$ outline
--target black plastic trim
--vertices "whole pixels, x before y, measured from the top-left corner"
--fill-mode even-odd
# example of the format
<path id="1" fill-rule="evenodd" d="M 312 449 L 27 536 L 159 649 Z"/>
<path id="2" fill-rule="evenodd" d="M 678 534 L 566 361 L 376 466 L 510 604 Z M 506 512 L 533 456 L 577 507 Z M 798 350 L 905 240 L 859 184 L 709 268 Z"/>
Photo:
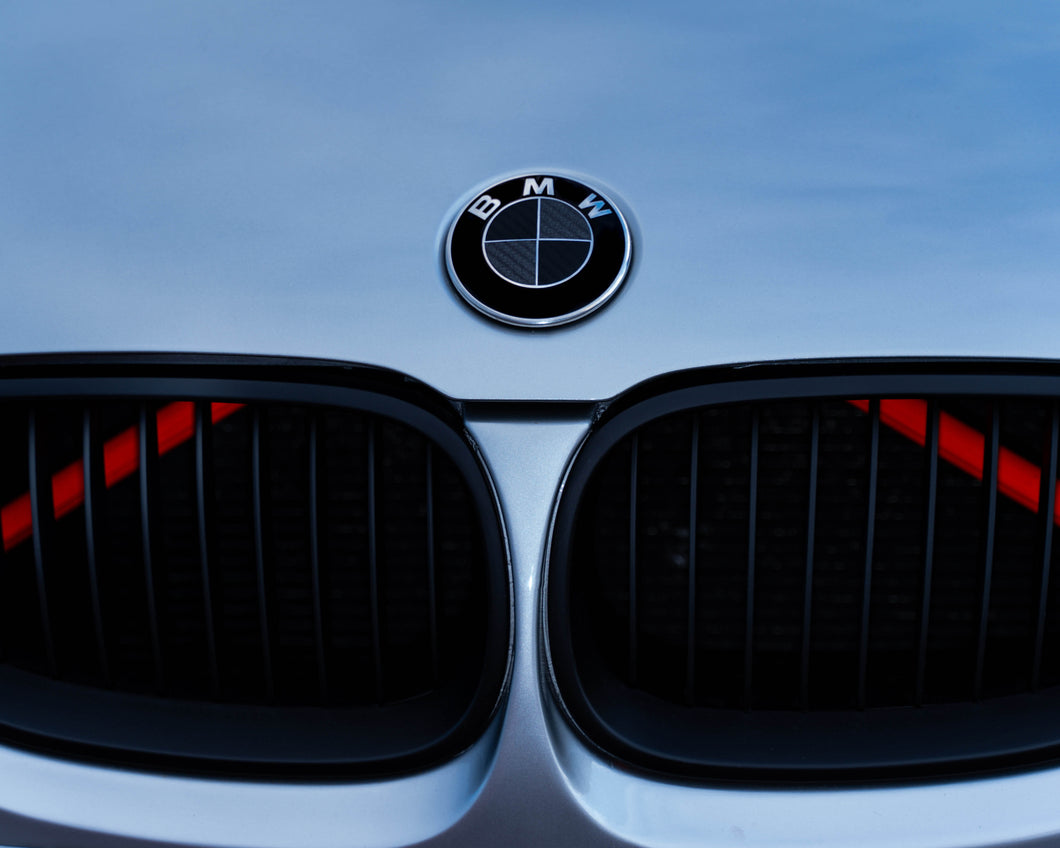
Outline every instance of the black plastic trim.
<path id="1" fill-rule="evenodd" d="M 546 558 L 542 597 L 543 639 L 553 691 L 569 723 L 588 744 L 636 769 L 688 779 L 810 783 L 888 780 L 963 775 L 1043 764 L 1060 758 L 1060 692 L 1050 691 L 965 704 L 828 712 L 710 710 L 673 703 L 629 688 L 598 668 L 579 668 L 573 649 L 572 631 L 581 625 L 572 618 L 568 561 L 578 504 L 595 468 L 613 446 L 643 425 L 668 414 L 716 404 L 782 400 L 854 397 L 1060 396 L 1060 364 L 1040 360 L 872 359 L 767 363 L 696 369 L 655 377 L 602 404 L 597 420 L 571 459 L 557 499 Z M 937 454 L 937 404 L 933 404 L 928 448 L 934 461 Z M 1055 412 L 1050 462 L 1056 463 Z M 878 407 L 870 410 L 874 433 L 878 426 Z M 754 438 L 752 434 L 752 479 L 754 474 Z"/>
<path id="2" fill-rule="evenodd" d="M 482 530 L 487 563 L 486 655 L 480 673 L 453 685 L 474 694 L 457 705 L 445 706 L 446 690 L 393 705 L 336 709 L 272 707 L 198 703 L 101 690 L 50 680 L 10 668 L 0 670 L 0 741 L 60 756 L 191 774 L 231 774 L 258 779 L 341 779 L 406 773 L 439 763 L 467 749 L 483 733 L 500 708 L 510 672 L 513 625 L 510 559 L 501 513 L 487 469 L 468 436 L 457 407 L 445 397 L 406 375 L 374 367 L 320 360 L 194 354 L 57 354 L 0 356 L 0 399 L 187 399 L 197 401 L 196 438 L 198 451 L 209 436 L 209 401 L 297 403 L 353 409 L 397 420 L 425 435 L 435 451 L 444 451 L 466 481 Z M 94 522 L 91 505 L 100 488 L 101 457 L 97 448 L 85 464 L 89 532 Z M 38 500 L 50 493 L 50 480 L 31 473 L 31 487 Z M 254 466 L 256 495 L 261 473 L 255 421 Z M 200 509 L 199 528 L 204 540 L 209 531 L 209 517 Z M 31 460 L 35 460 L 33 415 L 28 432 Z M 255 499 L 255 528 L 261 533 L 260 503 Z M 87 414 L 82 425 L 88 443 L 92 420 Z M 203 580 L 210 581 L 209 564 L 203 559 Z M 199 500 L 208 481 L 198 480 Z"/>

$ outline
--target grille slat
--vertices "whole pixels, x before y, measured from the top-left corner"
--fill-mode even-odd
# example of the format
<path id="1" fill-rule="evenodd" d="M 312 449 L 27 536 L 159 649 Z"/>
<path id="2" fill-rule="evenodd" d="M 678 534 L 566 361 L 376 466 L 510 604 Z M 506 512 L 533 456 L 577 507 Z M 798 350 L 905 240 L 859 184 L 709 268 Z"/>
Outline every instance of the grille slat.
<path id="1" fill-rule="evenodd" d="M 921 592 L 921 604 L 919 618 L 919 630 L 914 705 L 921 706 L 924 701 L 924 694 L 932 588 L 938 483 L 938 447 L 940 416 L 939 404 L 935 401 L 931 401 L 928 406 L 928 421 L 925 446 L 927 452 L 928 472 L 923 573 Z"/>
<path id="2" fill-rule="evenodd" d="M 1055 399 L 1051 405 L 1051 419 L 1047 461 L 1040 476 L 1039 503 L 1046 505 L 1040 514 L 1040 520 L 1042 541 L 1041 550 L 1042 559 L 1041 568 L 1041 576 L 1035 633 L 1032 678 L 1032 688 L 1035 692 L 1040 688 L 1043 650 L 1048 604 L 1053 538 L 1054 519 L 1056 502 L 1055 497 L 1056 488 L 1053 483 L 1057 473 L 1058 445 L 1060 441 L 1060 404 Z"/>
<path id="3" fill-rule="evenodd" d="M 53 536 L 53 513 L 51 509 L 44 509 L 43 504 L 50 503 L 53 499 L 51 478 L 47 471 L 47 459 L 39 441 L 37 411 L 31 410 L 28 416 L 27 439 L 27 449 L 29 484 L 29 498 L 32 518 L 33 552 L 41 628 L 48 671 L 54 677 L 58 670 L 51 618 L 46 564 L 50 541 Z"/>
<path id="4" fill-rule="evenodd" d="M 435 527 L 434 458 L 434 448 L 429 442 L 426 446 L 425 468 L 426 488 L 426 553 L 429 635 L 432 683 L 437 684 L 440 678 L 440 650 L 438 626 L 437 572 Z"/>
<path id="5" fill-rule="evenodd" d="M 308 478 L 308 518 L 310 553 L 310 564 L 313 606 L 313 632 L 321 701 L 326 703 L 328 699 L 328 671 L 325 656 L 325 646 L 321 583 L 321 556 L 319 539 L 320 527 L 320 519 L 318 503 L 320 488 L 319 476 L 321 465 L 321 460 L 318 451 L 318 418 L 315 414 L 310 417 L 309 427 Z"/>
<path id="6" fill-rule="evenodd" d="M 197 519 L 204 630 L 211 693 L 214 698 L 218 697 L 220 690 L 220 674 L 216 629 L 216 611 L 210 562 L 212 519 L 211 496 L 213 489 L 210 470 L 213 464 L 211 403 L 199 401 L 195 405 L 195 472 Z"/>
<path id="7" fill-rule="evenodd" d="M 261 411 L 256 408 L 251 411 L 251 484 L 254 560 L 258 601 L 262 667 L 264 679 L 266 698 L 270 703 L 275 700 L 276 688 L 273 668 L 272 637 L 269 596 L 269 580 L 266 567 L 267 550 L 264 535 L 263 490 L 264 486 Z"/>
<path id="8" fill-rule="evenodd" d="M 987 635 L 995 550 L 995 538 L 997 522 L 997 494 L 1000 428 L 998 404 L 992 404 L 989 437 L 983 441 L 985 450 L 983 461 L 983 487 L 986 493 L 984 558 L 981 603 L 980 608 L 975 666 L 974 696 L 977 701 L 983 696 L 984 665 L 986 657 Z"/>
<path id="9" fill-rule="evenodd" d="M 94 415 L 91 408 L 86 406 L 82 415 L 82 440 L 85 538 L 86 542 L 86 563 L 89 576 L 90 598 L 97 659 L 103 684 L 109 688 L 112 684 L 103 620 L 98 561 L 97 528 L 98 524 L 97 507 L 105 501 L 105 490 L 103 448 L 103 440 L 94 438 Z"/>
<path id="10" fill-rule="evenodd" d="M 807 516 L 805 574 L 802 627 L 802 642 L 800 662 L 800 703 L 803 709 L 808 709 L 809 703 L 810 647 L 811 643 L 813 587 L 814 583 L 815 532 L 817 515 L 817 489 L 819 458 L 820 428 L 820 407 L 815 403 L 812 413 L 809 462 L 809 483 L 807 501 Z"/>
<path id="11" fill-rule="evenodd" d="M 688 704 L 694 703 L 695 697 L 696 652 L 697 578 L 697 549 L 699 450 L 700 424 L 698 416 L 693 416 L 689 469 L 689 530 L 688 553 L 688 589 L 686 663 L 685 700 Z"/>
<path id="12" fill-rule="evenodd" d="M 153 510 L 150 493 L 158 491 L 157 459 L 158 453 L 157 423 L 154 415 L 150 413 L 147 403 L 141 403 L 139 409 L 138 436 L 139 487 L 140 499 L 140 532 L 145 588 L 145 600 L 156 691 L 163 692 L 165 676 L 159 629 L 159 619 L 155 576 L 154 535 L 152 531 Z"/>
<path id="13" fill-rule="evenodd" d="M 869 470 L 867 484 L 867 510 L 860 626 L 860 637 L 858 645 L 858 679 L 857 702 L 858 707 L 863 709 L 867 702 L 868 651 L 869 644 L 870 619 L 877 510 L 879 453 L 880 410 L 878 398 L 870 402 L 869 414 L 870 420 Z"/>
<path id="14" fill-rule="evenodd" d="M 371 635 L 371 645 L 375 685 L 375 697 L 377 702 L 382 702 L 384 698 L 384 678 L 382 640 L 381 632 L 380 591 L 378 567 L 378 532 L 379 528 L 377 478 L 378 455 L 376 441 L 376 427 L 373 421 L 368 424 L 366 465 L 367 471 L 368 522 L 368 562 Z"/>
<path id="15" fill-rule="evenodd" d="M 745 706 L 751 707 L 753 695 L 752 681 L 755 616 L 755 583 L 757 528 L 758 484 L 760 412 L 756 405 L 751 409 L 750 439 L 750 456 L 748 476 L 748 520 L 746 586 L 746 601 L 743 668 L 744 684 L 743 698 Z"/>
<path id="16" fill-rule="evenodd" d="M 634 434 L 630 451 L 628 531 L 629 535 L 628 586 L 628 659 L 627 674 L 631 684 L 636 685 L 638 677 L 638 611 L 637 588 L 637 517 L 639 438 Z"/>

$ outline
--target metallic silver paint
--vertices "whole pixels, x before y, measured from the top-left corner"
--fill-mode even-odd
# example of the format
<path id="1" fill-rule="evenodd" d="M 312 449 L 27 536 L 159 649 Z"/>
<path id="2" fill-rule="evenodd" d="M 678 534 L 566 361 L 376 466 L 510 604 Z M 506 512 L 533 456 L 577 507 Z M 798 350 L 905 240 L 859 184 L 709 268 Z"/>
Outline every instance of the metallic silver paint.
<path id="1" fill-rule="evenodd" d="M 691 3 L 616 4 L 587 1 L 522 7 L 483 2 L 346 4 L 215 9 L 212 4 L 8 5 L 0 14 L 0 158 L 5 164 L 0 203 L 0 337 L 5 351 L 162 350 L 296 354 L 381 364 L 410 373 L 456 398 L 605 398 L 655 374 L 694 365 L 818 356 L 951 355 L 1057 357 L 1060 261 L 1056 14 L 1048 2 L 970 8 L 956 2 L 873 4 Z M 507 331 L 468 312 L 452 295 L 439 259 L 450 206 L 468 187 L 501 172 L 553 169 L 590 175 L 638 221 L 636 266 L 620 297 L 590 320 L 546 334 Z"/>
<path id="2" fill-rule="evenodd" d="M 1053 4 L 769 2 L 624 4 L 589 1 L 502 5 L 486 2 L 223 6 L 212 4 L 10 4 L 0 11 L 0 348 L 5 352 L 137 350 L 275 353 L 368 362 L 407 372 L 457 399 L 590 399 L 607 398 L 646 378 L 688 366 L 826 356 L 902 355 L 1060 357 L 1060 160 L 1056 155 L 1060 26 Z M 507 706 L 478 745 L 440 769 L 387 782 L 320 785 L 215 781 L 106 769 L 0 747 L 0 844 L 64 847 L 163 844 L 247 846 L 460 845 L 765 845 L 970 846 L 1060 844 L 1060 768 L 972 780 L 870 788 L 777 790 L 683 785 L 621 770 L 583 745 L 552 701 L 539 640 L 540 580 L 552 500 L 586 420 L 471 421 L 495 477 L 508 524 L 516 584 L 515 656 Z M 638 256 L 620 296 L 585 323 L 542 332 L 501 327 L 468 311 L 446 281 L 442 256 L 446 229 L 464 191 L 497 173 L 582 173 L 628 211 Z"/>
<path id="3" fill-rule="evenodd" d="M 0 842 L 14 830 L 21 844 L 75 848 L 100 835 L 108 837 L 104 844 L 129 846 L 150 843 L 214 846 L 288 848 L 404 845 L 418 842 L 449 827 L 463 815 L 479 793 L 496 754 L 498 720 L 473 748 L 441 768 L 410 776 L 380 781 L 321 784 L 211 780 L 101 767 L 56 759 L 0 746 Z M 64 831 L 52 833 L 56 825 Z"/>

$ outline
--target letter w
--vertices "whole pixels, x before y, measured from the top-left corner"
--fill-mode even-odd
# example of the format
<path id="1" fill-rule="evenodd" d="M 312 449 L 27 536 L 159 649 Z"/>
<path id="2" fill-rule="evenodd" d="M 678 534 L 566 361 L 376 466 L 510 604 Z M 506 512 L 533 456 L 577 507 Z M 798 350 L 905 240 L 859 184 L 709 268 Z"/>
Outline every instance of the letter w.
<path id="1" fill-rule="evenodd" d="M 579 209 L 584 209 L 592 207 L 592 211 L 587 214 L 590 219 L 610 214 L 612 210 L 606 208 L 605 201 L 598 199 L 594 192 L 592 193 L 579 204 Z"/>

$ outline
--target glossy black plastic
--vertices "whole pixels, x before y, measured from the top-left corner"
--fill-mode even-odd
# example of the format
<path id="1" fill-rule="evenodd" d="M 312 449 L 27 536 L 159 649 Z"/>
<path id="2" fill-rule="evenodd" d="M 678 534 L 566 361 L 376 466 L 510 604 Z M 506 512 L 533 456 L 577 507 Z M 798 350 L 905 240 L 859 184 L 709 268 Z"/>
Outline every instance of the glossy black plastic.
<path id="1" fill-rule="evenodd" d="M 156 692 L 137 692 L 61 678 L 49 636 L 47 666 L 41 674 L 11 664 L 0 668 L 0 736 L 7 741 L 57 753 L 170 770 L 268 775 L 343 776 L 407 772 L 451 757 L 475 742 L 499 707 L 510 661 L 511 621 L 510 575 L 506 544 L 492 484 L 464 430 L 458 410 L 448 400 L 405 376 L 379 369 L 328 362 L 268 358 L 146 355 L 10 357 L 0 358 L 0 401 L 29 409 L 30 494 L 36 502 L 32 555 L 38 567 L 39 618 L 46 636 L 55 630 L 54 611 L 48 611 L 48 546 L 58 522 L 39 503 L 50 487 L 42 457 L 36 456 L 35 410 L 57 402 L 87 410 L 74 424 L 83 429 L 86 454 L 84 516 L 78 524 L 85 538 L 86 585 L 96 586 L 97 550 L 103 539 L 96 513 L 103 499 L 100 439 L 93 439 L 93 410 L 112 402 L 141 403 L 139 492 L 157 489 L 158 461 L 144 446 L 155 443 L 154 416 L 143 413 L 148 404 L 183 399 L 197 402 L 198 436 L 186 447 L 198 456 L 210 449 L 211 428 L 202 424 L 212 401 L 247 403 L 252 410 L 278 404 L 291 408 L 350 411 L 373 420 L 392 420 L 420 435 L 436 454 L 456 468 L 470 496 L 484 554 L 483 655 L 447 677 L 436 691 L 414 697 L 378 697 L 368 704 L 322 691 L 307 699 L 308 706 L 274 699 L 272 676 L 263 683 L 269 694 L 252 703 L 227 701 L 218 691 L 216 660 L 212 673 L 214 697 L 167 697 L 160 677 Z M 144 615 L 152 628 L 156 673 L 161 674 L 152 565 L 161 543 L 146 495 L 141 496 L 141 554 L 147 589 Z M 214 551 L 211 486 L 201 461 L 196 462 L 204 587 L 217 584 L 207 552 Z M 315 569 L 319 545 L 317 535 L 316 431 L 309 433 L 311 544 Z M 246 489 L 254 491 L 253 530 L 262 551 L 261 482 L 264 471 L 255 463 Z M 97 630 L 86 629 L 86 649 L 103 642 L 97 597 L 85 595 L 86 610 L 96 609 Z M 99 679 L 108 679 L 107 652 L 100 650 Z M 217 658 L 212 638 L 219 620 L 206 630 L 210 658 Z M 257 417 L 248 425 L 256 448 L 260 436 Z M 263 624 L 262 640 L 269 674 L 269 636 Z M 207 596 L 207 623 L 220 612 Z M 373 626 L 378 630 L 380 613 L 373 608 Z M 265 581 L 259 587 L 264 605 Z"/>
<path id="2" fill-rule="evenodd" d="M 642 690 L 635 667 L 625 669 L 621 680 L 593 652 L 589 618 L 574 602 L 572 551 L 581 503 L 594 472 L 609 451 L 625 439 L 636 449 L 638 428 L 678 411 L 729 404 L 754 404 L 792 399 L 816 400 L 844 398 L 1041 398 L 1048 409 L 1060 392 L 1060 376 L 1054 364 L 1038 362 L 943 360 L 925 362 L 879 360 L 769 364 L 681 372 L 640 385 L 608 404 L 571 463 L 555 513 L 548 558 L 545 595 L 546 643 L 556 692 L 572 724 L 593 745 L 636 766 L 658 772 L 710 779 L 795 780 L 863 780 L 972 772 L 1050 761 L 1060 752 L 1059 691 L 1044 689 L 1005 697 L 985 697 L 982 691 L 982 659 L 996 506 L 990 498 L 983 524 L 985 536 L 982 609 L 977 612 L 980 649 L 975 689 L 966 702 L 866 709 L 864 670 L 868 630 L 863 626 L 860 694 L 849 709 L 806 709 L 806 647 L 802 660 L 803 704 L 779 709 L 751 709 L 750 673 L 745 669 L 746 692 L 743 708 L 716 708 L 693 703 L 691 697 L 661 697 Z M 1045 547 L 1033 566 L 1048 589 L 1052 526 L 1043 520 L 1032 544 Z M 873 555 L 870 517 L 863 594 L 856 604 L 868 604 Z M 755 490 L 751 485 L 748 580 L 753 587 Z M 986 426 L 987 481 L 997 448 L 996 416 L 993 432 Z M 806 533 L 806 586 L 813 582 L 813 529 Z M 1040 662 L 1044 613 L 1039 611 L 1035 668 Z M 811 615 L 802 594 L 791 599 L 804 621 Z M 710 672 L 690 662 L 685 673 L 691 681 Z M 937 435 L 937 420 L 924 445 L 931 456 Z M 700 558 L 691 558 L 689 573 L 709 567 Z M 748 605 L 747 634 L 754 633 L 753 604 Z M 810 503 L 816 502 L 816 477 L 809 477 Z M 878 428 L 878 407 L 872 406 L 868 420 Z M 923 698 L 922 660 L 916 698 Z M 757 447 L 751 448 L 751 469 L 756 469 Z M 691 487 L 692 502 L 705 495 Z M 1055 465 L 1055 447 L 1045 455 Z M 873 462 L 865 473 L 874 481 Z M 693 434 L 693 457 L 699 442 Z M 926 565 L 930 575 L 930 541 Z M 1033 631 L 1034 611 L 1027 615 Z M 814 424 L 812 448 L 818 443 Z M 879 509 L 869 502 L 870 516 Z"/>

